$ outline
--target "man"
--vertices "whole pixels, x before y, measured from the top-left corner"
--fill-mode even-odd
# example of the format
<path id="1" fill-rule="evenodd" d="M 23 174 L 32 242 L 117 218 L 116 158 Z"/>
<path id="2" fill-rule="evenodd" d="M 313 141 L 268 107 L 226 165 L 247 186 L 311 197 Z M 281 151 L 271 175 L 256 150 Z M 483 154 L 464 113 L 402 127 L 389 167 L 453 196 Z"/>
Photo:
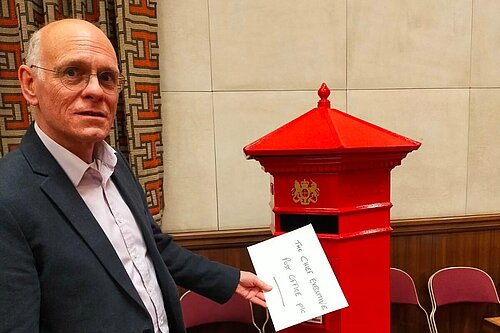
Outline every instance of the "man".
<path id="1" fill-rule="evenodd" d="M 122 333 L 155 332 L 185 332 L 176 284 L 200 293 L 219 302 L 227 301 L 235 292 L 255 303 L 265 306 L 263 292 L 271 288 L 253 274 L 210 261 L 176 245 L 168 235 L 162 234 L 149 213 L 143 191 L 123 157 L 103 141 L 110 131 L 116 110 L 121 81 L 114 49 L 105 35 L 96 27 L 86 21 L 70 19 L 51 23 L 34 34 L 28 47 L 27 65 L 20 66 L 18 73 L 23 96 L 34 109 L 35 123 L 31 125 L 17 149 L 0 159 L 0 332 Z"/>

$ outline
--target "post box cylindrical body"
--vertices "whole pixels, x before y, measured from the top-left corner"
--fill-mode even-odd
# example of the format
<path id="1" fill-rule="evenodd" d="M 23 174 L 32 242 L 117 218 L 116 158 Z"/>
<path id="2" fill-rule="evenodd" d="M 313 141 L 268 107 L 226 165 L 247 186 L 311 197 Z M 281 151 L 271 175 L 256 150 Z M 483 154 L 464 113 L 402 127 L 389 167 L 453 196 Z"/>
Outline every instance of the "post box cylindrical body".
<path id="1" fill-rule="evenodd" d="M 317 107 L 245 147 L 244 151 L 248 158 L 256 159 L 271 176 L 271 204 L 273 212 L 273 234 L 277 235 L 294 230 L 308 224 L 312 224 L 349 305 L 345 308 L 283 330 L 288 333 L 365 333 L 390 333 L 390 207 L 390 172 L 409 152 L 418 148 L 421 144 L 412 140 L 331 108 L 328 100 L 329 90 L 324 84 L 319 90 L 320 100 Z"/>

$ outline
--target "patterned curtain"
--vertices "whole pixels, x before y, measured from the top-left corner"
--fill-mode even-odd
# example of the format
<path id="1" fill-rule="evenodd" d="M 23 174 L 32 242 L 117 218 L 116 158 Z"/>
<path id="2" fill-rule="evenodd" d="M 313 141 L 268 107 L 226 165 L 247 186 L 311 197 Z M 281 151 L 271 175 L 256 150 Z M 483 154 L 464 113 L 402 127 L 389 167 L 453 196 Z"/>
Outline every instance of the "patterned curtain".
<path id="1" fill-rule="evenodd" d="M 17 69 L 23 61 L 26 43 L 33 32 L 50 22 L 65 18 L 75 18 L 84 19 L 94 24 L 107 34 L 116 49 L 121 69 L 127 80 L 126 86 L 121 95 L 115 123 L 109 138 L 110 143 L 126 155 L 132 168 L 136 174 L 146 193 L 150 210 L 156 221 L 160 224 L 163 207 L 163 158 L 159 59 L 157 19 L 157 4 L 155 0 L 3 0 L 0 9 L 0 157 L 15 149 L 32 119 L 30 110 L 21 93 L 17 77 Z"/>

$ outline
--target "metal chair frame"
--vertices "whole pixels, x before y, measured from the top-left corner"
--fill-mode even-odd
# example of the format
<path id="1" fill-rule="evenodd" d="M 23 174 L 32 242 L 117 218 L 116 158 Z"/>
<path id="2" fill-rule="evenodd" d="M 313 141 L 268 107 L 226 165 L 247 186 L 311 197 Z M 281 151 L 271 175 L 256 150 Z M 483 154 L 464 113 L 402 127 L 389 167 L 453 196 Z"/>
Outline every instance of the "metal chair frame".
<path id="1" fill-rule="evenodd" d="M 190 290 L 188 290 L 181 296 L 180 301 L 186 328 L 212 323 L 233 322 L 237 322 L 247 324 L 251 324 L 256 328 L 259 333 L 265 333 L 265 327 L 269 319 L 269 314 L 266 308 L 266 320 L 260 328 L 255 321 L 252 303 L 240 296 L 235 294 L 225 304 L 220 304 L 201 295 Z"/>
<path id="2" fill-rule="evenodd" d="M 438 333 L 435 315 L 438 307 L 448 304 L 461 303 L 465 302 L 486 303 L 500 304 L 500 300 L 494 282 L 489 274 L 479 268 L 464 266 L 454 266 L 440 269 L 431 275 L 428 281 L 428 287 L 432 305 L 432 309 L 429 317 L 434 333 Z M 449 277 L 453 278 L 449 280 L 447 292 L 454 292 L 453 297 L 448 299 L 443 294 L 441 289 L 436 288 L 436 280 Z M 468 276 L 467 280 L 459 278 L 461 273 L 466 272 Z M 482 282 L 482 285 L 474 284 L 476 285 L 469 284 L 472 282 Z"/>
<path id="3" fill-rule="evenodd" d="M 391 303 L 396 304 L 404 304 L 415 305 L 422 310 L 425 315 L 428 324 L 429 332 L 433 332 L 428 312 L 423 307 L 419 301 L 418 294 L 414 282 L 413 278 L 406 272 L 398 268 L 390 267 L 391 280 L 391 294 L 390 299 Z"/>

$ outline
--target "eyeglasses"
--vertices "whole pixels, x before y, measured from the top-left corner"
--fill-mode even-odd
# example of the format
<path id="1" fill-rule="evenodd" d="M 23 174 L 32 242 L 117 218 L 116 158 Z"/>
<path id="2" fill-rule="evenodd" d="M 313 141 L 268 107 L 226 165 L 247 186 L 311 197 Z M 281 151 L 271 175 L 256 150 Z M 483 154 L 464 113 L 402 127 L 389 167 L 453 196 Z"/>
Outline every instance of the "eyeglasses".
<path id="1" fill-rule="evenodd" d="M 112 71 L 105 71 L 97 73 L 91 73 L 81 68 L 74 66 L 69 66 L 58 70 L 48 69 L 35 65 L 31 65 L 30 68 L 35 68 L 55 73 L 65 87 L 70 90 L 75 91 L 80 91 L 86 88 L 90 80 L 90 75 L 95 75 L 98 80 L 100 86 L 106 94 L 117 94 L 123 89 L 125 81 L 124 76 L 118 72 Z"/>

